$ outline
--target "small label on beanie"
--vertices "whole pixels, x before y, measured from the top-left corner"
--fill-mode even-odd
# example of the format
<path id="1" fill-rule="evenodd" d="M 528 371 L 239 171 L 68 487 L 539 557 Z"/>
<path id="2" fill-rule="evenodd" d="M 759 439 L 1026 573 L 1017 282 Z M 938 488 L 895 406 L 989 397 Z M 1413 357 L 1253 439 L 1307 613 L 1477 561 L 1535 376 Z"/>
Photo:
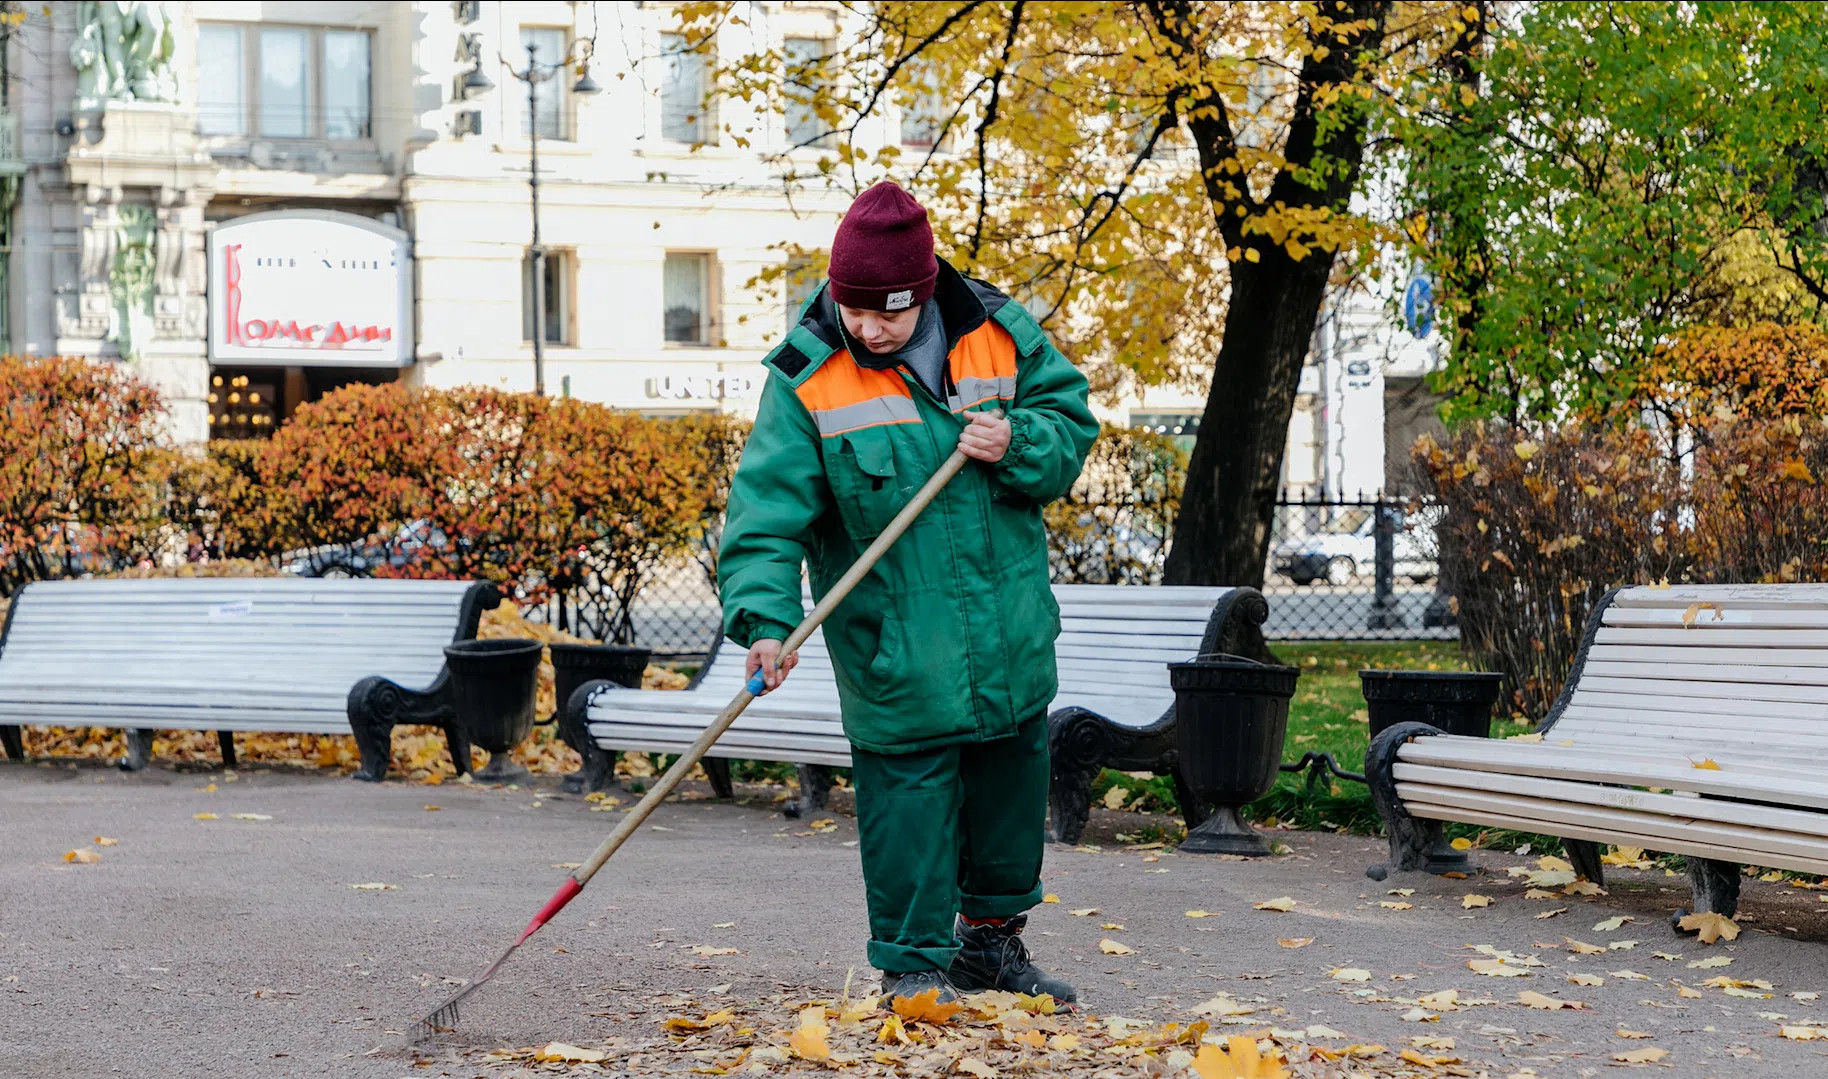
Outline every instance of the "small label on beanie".
<path id="1" fill-rule="evenodd" d="M 887 293 L 885 308 L 888 311 L 896 311 L 909 308 L 912 304 L 913 291 L 911 289 Z"/>

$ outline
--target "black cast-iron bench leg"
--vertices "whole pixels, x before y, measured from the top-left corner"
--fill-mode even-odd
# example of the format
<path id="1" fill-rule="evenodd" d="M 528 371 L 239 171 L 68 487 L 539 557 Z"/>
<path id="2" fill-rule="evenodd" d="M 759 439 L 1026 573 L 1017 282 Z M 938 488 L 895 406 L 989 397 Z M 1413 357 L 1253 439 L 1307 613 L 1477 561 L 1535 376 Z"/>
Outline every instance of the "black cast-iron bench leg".
<path id="1" fill-rule="evenodd" d="M 707 757 L 702 759 L 701 764 L 704 769 L 715 794 L 718 798 L 728 800 L 734 797 L 733 781 L 731 771 L 731 764 L 728 759 Z"/>
<path id="2" fill-rule="evenodd" d="M 0 725 L 0 748 L 3 748 L 7 758 L 18 761 L 25 760 L 21 728 L 15 725 Z"/>
<path id="3" fill-rule="evenodd" d="M 1692 900 L 1695 913 L 1714 912 L 1730 919 L 1736 913 L 1741 881 L 1741 868 L 1739 864 L 1727 861 L 1688 856 L 1686 860 L 1692 891 Z M 1677 923 L 1690 912 L 1680 908 L 1672 917 L 1671 924 L 1679 931 L 1684 932 Z"/>
<path id="4" fill-rule="evenodd" d="M 130 728 L 123 731 L 127 751 L 126 756 L 118 763 L 121 770 L 131 772 L 143 770 L 149 765 L 155 730 L 143 728 Z"/>
<path id="5" fill-rule="evenodd" d="M 237 759 L 233 731 L 225 730 L 220 730 L 216 732 L 220 748 L 223 768 L 231 770 L 237 766 Z"/>
<path id="6" fill-rule="evenodd" d="M 581 685 L 568 700 L 560 703 L 558 730 L 561 739 L 581 756 L 581 768 L 563 778 L 560 788 L 568 794 L 583 794 L 603 790 L 613 782 L 616 754 L 597 745 L 587 728 L 587 716 L 591 701 L 599 691 L 620 690 L 624 688 L 617 683 L 606 680 L 592 680 Z"/>
<path id="7" fill-rule="evenodd" d="M 827 808 L 829 801 L 829 793 L 833 783 L 832 770 L 827 766 L 811 764 L 799 764 L 796 769 L 801 790 L 799 799 L 789 802 L 783 809 L 784 815 L 791 819 L 797 819 Z"/>

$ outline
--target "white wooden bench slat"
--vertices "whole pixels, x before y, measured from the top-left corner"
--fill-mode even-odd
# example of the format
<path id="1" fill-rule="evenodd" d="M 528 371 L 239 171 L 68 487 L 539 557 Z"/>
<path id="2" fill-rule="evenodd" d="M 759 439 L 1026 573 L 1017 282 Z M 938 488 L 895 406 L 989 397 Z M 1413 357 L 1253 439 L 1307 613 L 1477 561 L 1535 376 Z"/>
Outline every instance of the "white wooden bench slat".
<path id="1" fill-rule="evenodd" d="M 1429 738 L 1408 743 L 1398 757 L 1402 763 L 1439 765 L 1484 773 L 1521 774 L 1594 783 L 1648 786 L 1726 796 L 1743 796 L 1828 809 L 1828 785 L 1804 778 L 1756 774 L 1723 761 L 1719 770 L 1695 768 L 1690 761 L 1678 755 L 1610 754 L 1597 750 L 1541 744 L 1490 742 L 1480 746 L 1480 740 Z"/>
<path id="2" fill-rule="evenodd" d="M 1628 845 L 1664 852 L 1820 874 L 1828 874 L 1828 848 L 1812 856 L 1795 856 L 1762 850 L 1751 852 L 1736 842 L 1715 837 L 1680 836 L 1638 831 L 1647 815 L 1601 810 L 1585 810 L 1548 817 L 1546 808 L 1532 804 L 1505 803 L 1506 811 L 1496 811 L 1481 805 L 1460 805 L 1457 800 L 1453 804 L 1405 803 L 1405 808 L 1415 816 L 1440 820 L 1456 821 L 1528 832 L 1550 831 L 1565 838 Z"/>
<path id="3" fill-rule="evenodd" d="M 1824 654 L 1821 666 L 1775 665 L 1753 665 L 1741 663 L 1711 663 L 1696 661 L 1639 662 L 1590 659 L 1584 667 L 1583 677 L 1602 676 L 1656 682 L 1679 679 L 1718 683 L 1828 686 L 1828 654 Z"/>
<path id="4" fill-rule="evenodd" d="M 1759 648 L 1792 648 L 1800 646 L 1799 635 L 1792 630 L 1715 628 L 1708 630 L 1705 637 L 1679 627 L 1671 629 L 1650 629 L 1605 626 L 1596 635 L 1596 643 L 1668 646 L 1697 649 L 1716 646 Z"/>
<path id="5" fill-rule="evenodd" d="M 1544 738 L 1554 742 L 1577 741 L 1599 734 L 1641 737 L 1648 740 L 1673 739 L 1712 746 L 1731 746 L 1746 744 L 1748 736 L 1777 738 L 1789 743 L 1793 750 L 1828 744 L 1828 721 L 1749 717 L 1732 733 L 1721 731 L 1717 720 L 1710 722 L 1710 717 L 1676 714 L 1635 715 L 1621 710 L 1608 710 L 1556 725 Z M 1786 746 L 1780 745 L 1773 748 L 1783 752 Z"/>
<path id="6" fill-rule="evenodd" d="M 1663 743 L 1610 735 L 1587 735 L 1575 741 L 1583 759 L 1591 763 L 1603 761 L 1614 767 L 1628 770 L 1622 774 L 1638 774 L 1629 770 L 1650 765 L 1667 764 L 1678 769 L 1692 766 L 1691 762 L 1708 759 L 1736 772 L 1808 781 L 1818 778 L 1819 769 L 1797 763 L 1795 754 L 1764 753 L 1758 750 L 1723 745 L 1711 746 L 1668 740 Z M 1485 766 L 1470 763 L 1462 764 L 1456 760 L 1455 766 L 1477 770 Z M 1510 765 L 1488 764 L 1502 770 Z M 1521 774 L 1529 769 L 1516 769 Z"/>
<path id="7" fill-rule="evenodd" d="M 1637 710 L 1640 714 L 1670 713 L 1678 714 L 1752 715 L 1801 719 L 1828 718 L 1828 706 L 1807 701 L 1742 698 L 1737 700 L 1715 696 L 1636 692 L 1618 688 L 1597 689 L 1582 686 L 1569 700 L 1603 708 L 1626 708 L 1632 699 L 1643 703 Z"/>
<path id="8" fill-rule="evenodd" d="M 1476 784 L 1468 784 L 1466 773 L 1450 768 L 1404 763 L 1397 764 L 1394 773 L 1401 790 L 1405 784 L 1442 788 L 1468 789 L 1609 808 L 1660 813 L 1671 817 L 1809 834 L 1821 827 L 1819 813 L 1740 801 L 1675 794 L 1654 793 L 1623 787 L 1502 773 L 1479 773 Z"/>
<path id="9" fill-rule="evenodd" d="M 1614 606 L 1625 608 L 1673 608 L 1680 611 L 1699 601 L 1723 605 L 1786 607 L 1815 607 L 1828 610 L 1828 583 L 1797 583 L 1792 584 L 1694 585 L 1677 585 L 1666 589 L 1643 587 L 1622 589 L 1614 600 Z"/>
<path id="10" fill-rule="evenodd" d="M 1728 605 L 1720 609 L 1700 611 L 1686 626 L 1687 612 L 1681 608 L 1627 608 L 1609 607 L 1604 616 L 1604 625 L 1637 628 L 1676 628 L 1692 634 L 1749 629 L 1828 629 L 1828 609 L 1808 608 L 1753 608 Z"/>
<path id="11" fill-rule="evenodd" d="M 1828 665 L 1828 641 L 1821 647 L 1707 647 L 1703 648 L 1668 645 L 1597 643 L 1589 652 L 1587 662 L 1605 661 L 1619 663 L 1679 663 L 1697 662 L 1712 665 L 1743 665 L 1749 667 L 1771 666 L 1812 668 Z"/>

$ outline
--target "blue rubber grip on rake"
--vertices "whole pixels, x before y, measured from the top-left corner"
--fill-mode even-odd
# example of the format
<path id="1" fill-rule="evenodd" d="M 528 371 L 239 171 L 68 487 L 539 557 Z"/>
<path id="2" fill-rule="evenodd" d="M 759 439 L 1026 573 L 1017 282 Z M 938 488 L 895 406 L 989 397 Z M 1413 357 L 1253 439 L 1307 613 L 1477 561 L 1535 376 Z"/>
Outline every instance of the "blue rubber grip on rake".
<path id="1" fill-rule="evenodd" d="M 746 684 L 746 690 L 752 697 L 761 695 L 765 687 L 765 680 L 763 671 L 758 669 L 750 678 Z"/>

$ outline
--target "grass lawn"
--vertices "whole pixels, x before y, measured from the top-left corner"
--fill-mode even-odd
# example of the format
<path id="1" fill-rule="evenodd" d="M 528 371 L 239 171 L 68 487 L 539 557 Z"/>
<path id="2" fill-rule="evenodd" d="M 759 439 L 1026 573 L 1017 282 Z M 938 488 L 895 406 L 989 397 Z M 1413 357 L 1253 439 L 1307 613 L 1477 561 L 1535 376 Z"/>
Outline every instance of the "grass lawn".
<path id="1" fill-rule="evenodd" d="M 1277 658 L 1302 672 L 1291 705 L 1284 751 L 1284 762 L 1293 762 L 1309 751 L 1331 753 L 1344 771 L 1361 772 L 1368 743 L 1368 717 L 1357 672 L 1362 669 L 1456 670 L 1468 668 L 1456 642 L 1332 642 L 1273 644 Z M 1250 806 L 1246 815 L 1261 822 L 1279 820 L 1303 829 L 1340 830 L 1373 834 L 1380 829 L 1365 785 L 1330 777 L 1310 788 L 1307 773 L 1284 773 L 1272 793 Z M 1147 778 L 1107 770 L 1093 790 L 1101 800 L 1114 785 L 1129 791 L 1128 806 L 1170 814 L 1176 810 L 1171 781 L 1161 777 Z M 1494 721 L 1494 735 L 1517 733 L 1527 729 L 1500 719 Z"/>

